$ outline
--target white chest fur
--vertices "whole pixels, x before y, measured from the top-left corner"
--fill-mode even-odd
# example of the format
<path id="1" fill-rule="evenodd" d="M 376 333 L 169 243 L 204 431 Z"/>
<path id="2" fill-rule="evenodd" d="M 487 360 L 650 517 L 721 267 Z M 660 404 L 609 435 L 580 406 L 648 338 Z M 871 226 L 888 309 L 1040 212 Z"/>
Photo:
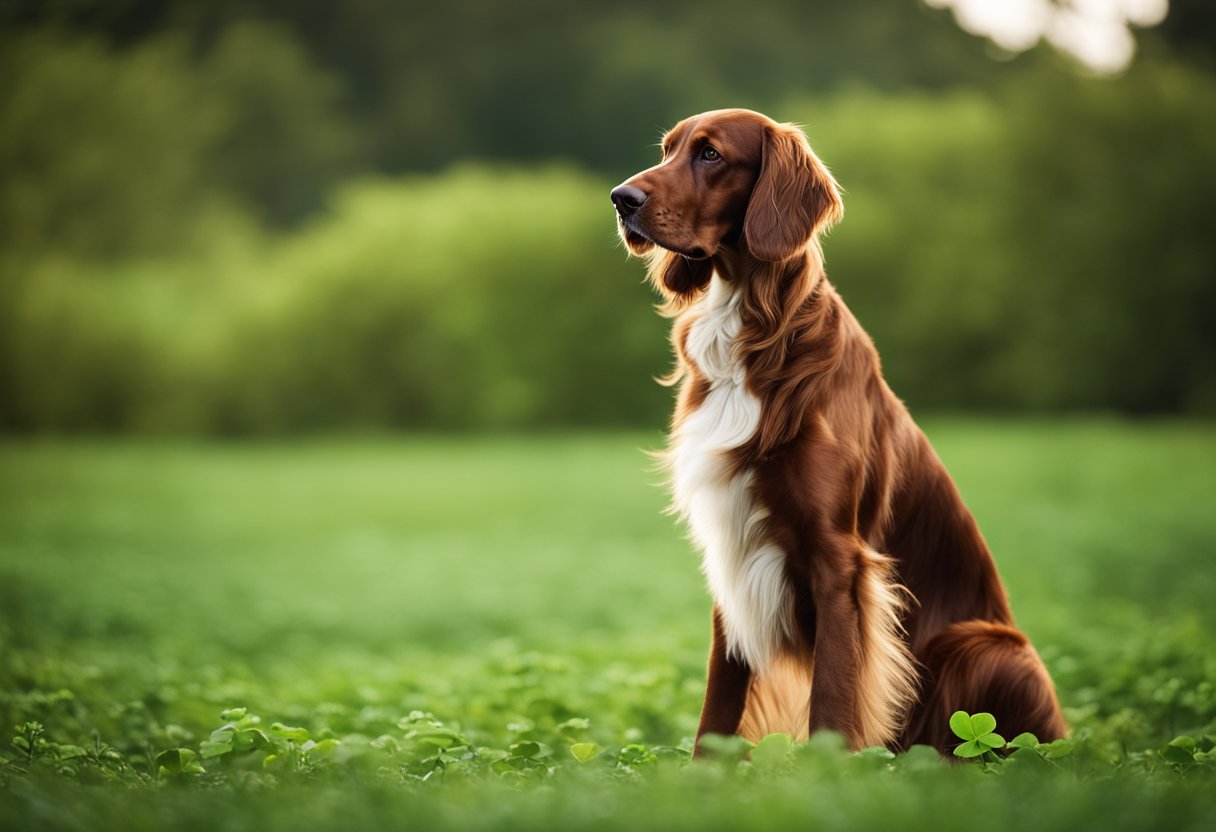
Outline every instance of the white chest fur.
<path id="1" fill-rule="evenodd" d="M 735 471 L 727 454 L 750 439 L 759 424 L 761 402 L 746 389 L 744 368 L 735 344 L 740 329 L 739 298 L 732 288 L 715 273 L 687 338 L 686 353 L 710 387 L 702 404 L 688 416 L 671 437 L 669 455 L 674 503 L 703 555 L 702 569 L 723 618 L 728 651 L 759 673 L 768 668 L 792 635 L 792 599 L 784 569 L 785 553 L 764 536 L 767 511 L 754 497 L 752 471 Z"/>

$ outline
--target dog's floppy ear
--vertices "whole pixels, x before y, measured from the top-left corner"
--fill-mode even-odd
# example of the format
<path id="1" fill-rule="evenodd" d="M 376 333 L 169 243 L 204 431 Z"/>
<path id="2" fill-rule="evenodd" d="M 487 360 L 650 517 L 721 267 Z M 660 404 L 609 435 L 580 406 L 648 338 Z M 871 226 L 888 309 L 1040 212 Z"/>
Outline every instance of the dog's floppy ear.
<path id="1" fill-rule="evenodd" d="M 649 271 L 650 279 L 664 295 L 674 295 L 678 298 L 683 299 L 710 283 L 713 271 L 713 265 L 710 259 L 691 259 L 676 253 L 656 248 L 652 255 L 652 259 Z"/>
<path id="2" fill-rule="evenodd" d="M 782 261 L 796 253 L 814 236 L 838 221 L 844 212 L 837 184 L 828 170 L 814 154 L 801 130 L 789 125 L 767 126 L 760 172 L 750 198 L 744 222 L 744 239 L 750 254 L 763 261 Z"/>

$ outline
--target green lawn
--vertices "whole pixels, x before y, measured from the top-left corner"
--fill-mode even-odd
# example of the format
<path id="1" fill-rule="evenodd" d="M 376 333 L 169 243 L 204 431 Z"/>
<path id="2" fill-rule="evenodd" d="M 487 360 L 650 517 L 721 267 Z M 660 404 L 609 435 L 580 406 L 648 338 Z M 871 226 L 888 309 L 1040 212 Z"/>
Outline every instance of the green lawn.
<path id="1" fill-rule="evenodd" d="M 924 756 L 846 755 L 827 738 L 788 755 L 775 743 L 743 763 L 685 764 L 702 688 L 709 605 L 692 551 L 662 509 L 665 499 L 641 449 L 657 447 L 659 435 L 588 435 L 545 438 L 400 438 L 236 444 L 10 440 L 0 445 L 0 729 L 40 722 L 43 734 L 14 728 L 0 753 L 0 826 L 24 829 L 488 827 L 851 828 L 871 826 L 975 828 L 1208 828 L 1216 808 L 1216 688 L 1216 426 L 1085 421 L 1029 423 L 949 421 L 926 426 L 993 546 L 1018 617 L 1053 671 L 1077 741 L 1042 753 L 1018 752 L 1005 765 L 942 767 Z M 204 771 L 174 775 L 173 748 L 215 754 L 197 759 Z M 245 748 L 231 733 L 208 736 L 229 721 L 248 743 L 261 730 L 276 748 Z M 1197 740 L 1195 750 L 1159 750 L 1183 733 Z"/>

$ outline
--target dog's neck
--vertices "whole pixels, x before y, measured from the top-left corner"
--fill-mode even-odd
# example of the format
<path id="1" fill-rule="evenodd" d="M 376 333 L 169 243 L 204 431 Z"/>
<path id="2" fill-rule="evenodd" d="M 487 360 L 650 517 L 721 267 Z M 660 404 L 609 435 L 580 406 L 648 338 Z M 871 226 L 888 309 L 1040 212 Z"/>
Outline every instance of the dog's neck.
<path id="1" fill-rule="evenodd" d="M 789 258 L 776 262 L 759 260 L 744 250 L 723 247 L 713 258 L 713 266 L 718 275 L 742 294 L 744 315 L 753 326 L 754 334 L 760 336 L 760 341 L 744 348 L 748 353 L 770 345 L 784 338 L 791 323 L 796 319 L 805 319 L 807 304 L 827 286 L 821 254 L 817 244 L 813 242 Z"/>
<path id="2" fill-rule="evenodd" d="M 714 267 L 721 279 L 733 286 L 739 295 L 741 327 L 735 346 L 747 370 L 749 386 L 765 403 L 765 415 L 748 449 L 749 455 L 761 457 L 793 438 L 799 421 L 790 414 L 803 414 L 823 404 L 823 397 L 831 387 L 830 380 L 850 352 L 873 352 L 865 337 L 826 278 L 819 249 L 813 242 L 790 258 L 777 262 L 761 261 L 744 252 L 724 249 L 714 257 Z"/>

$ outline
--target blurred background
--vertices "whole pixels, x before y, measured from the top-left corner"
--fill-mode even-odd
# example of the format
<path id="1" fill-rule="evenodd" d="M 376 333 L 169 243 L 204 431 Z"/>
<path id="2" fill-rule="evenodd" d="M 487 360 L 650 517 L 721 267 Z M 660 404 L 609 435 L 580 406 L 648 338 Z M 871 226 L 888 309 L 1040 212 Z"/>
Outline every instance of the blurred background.
<path id="1" fill-rule="evenodd" d="M 1216 245 L 1216 4 L 1209 0 L 616 0 L 446 0 L 6 0 L 0 4 L 0 728 L 37 721 L 55 742 L 116 749 L 136 772 L 161 749 L 201 748 L 222 710 L 234 706 L 347 739 L 402 735 L 400 719 L 417 708 L 463 728 L 478 745 L 501 749 L 535 739 L 564 753 L 571 719 L 602 747 L 690 742 L 702 698 L 710 598 L 642 449 L 660 446 L 672 395 L 651 379 L 669 370 L 668 323 L 617 237 L 609 189 L 656 159 L 661 131 L 703 109 L 741 105 L 802 126 L 845 190 L 846 218 L 824 241 L 829 274 L 880 349 L 889 381 L 927 431 L 992 545 L 1015 611 L 1054 675 L 1071 723 L 1107 763 L 1186 732 L 1216 738 Z M 125 790 L 104 809 L 37 790 L 16 828 L 81 827 L 163 828 L 179 821 L 134 822 L 145 793 Z M 295 791 L 269 804 L 258 789 L 220 798 L 200 789 L 200 828 L 242 828 L 267 811 L 283 827 Z M 0 767 L 25 767 L 19 744 L 0 743 Z M 1108 801 L 1119 818 L 1176 816 Z M 728 790 L 706 807 L 766 804 Z M 889 813 L 868 780 L 851 793 Z M 1057 802 L 1068 820 L 1102 801 Z"/>
<path id="2" fill-rule="evenodd" d="M 425 6 L 381 0 L 337 4 L 307 0 L 11 0 L 0 9 L 0 431 L 15 433 L 95 432 L 215 435 L 390 429 L 490 430 L 663 424 L 671 395 L 651 381 L 671 360 L 641 269 L 617 244 L 608 188 L 654 160 L 661 130 L 701 109 L 741 105 L 801 124 L 846 191 L 846 218 L 825 243 L 829 273 L 881 349 L 892 386 L 918 412 L 1216 414 L 1216 7 L 1207 0 L 874 0 L 867 3 L 782 0 L 580 3 L 551 0 L 458 0 Z"/>

